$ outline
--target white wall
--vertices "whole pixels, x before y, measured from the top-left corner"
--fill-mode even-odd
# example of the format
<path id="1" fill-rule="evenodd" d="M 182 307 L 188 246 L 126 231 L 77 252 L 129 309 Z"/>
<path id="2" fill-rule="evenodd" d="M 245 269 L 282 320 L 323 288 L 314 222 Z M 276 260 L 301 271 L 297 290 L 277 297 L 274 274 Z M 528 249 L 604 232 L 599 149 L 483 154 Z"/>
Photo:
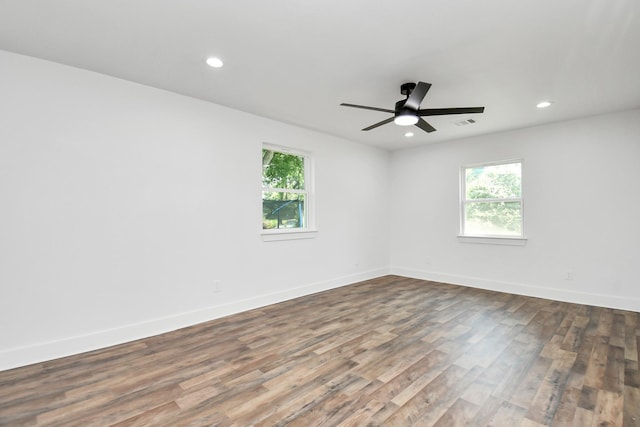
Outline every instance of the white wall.
<path id="1" fill-rule="evenodd" d="M 134 339 L 293 297 L 386 274 L 388 265 L 389 234 L 387 214 L 379 193 L 388 194 L 389 153 L 171 93 L 0 50 L 0 370 Z M 262 242 L 260 203 L 261 145 L 264 141 L 311 151 L 315 159 L 318 238 L 278 242 Z M 214 293 L 212 281 L 221 280 L 222 292 Z"/>
<path id="2" fill-rule="evenodd" d="M 629 111 L 461 140 L 393 153 L 391 163 L 392 193 L 391 271 L 397 274 L 548 298 L 628 309 L 640 312 L 640 192 L 637 187 L 640 161 L 640 110 Z M 526 246 L 507 246 L 461 243 L 456 237 L 459 230 L 459 169 L 462 165 L 523 157 L 523 189 L 525 201 L 525 233 L 528 238 Z M 567 270 L 573 270 L 574 280 L 564 280 Z"/>
<path id="3" fill-rule="evenodd" d="M 403 275 L 583 303 L 640 310 L 639 268 L 640 248 L 640 192 L 635 189 L 640 151 L 640 109 L 389 153 L 193 99 L 74 68 L 0 51 L 0 370 L 131 340 L 263 305 L 393 272 Z M 526 247 L 458 243 L 458 172 L 462 164 L 524 157 Z M 260 237 L 260 173 L 262 141 L 311 151 L 315 157 L 318 235 L 315 239 L 264 243 Z M 222 281 L 222 292 L 213 292 L 213 280 Z M 573 270 L 574 281 L 563 280 L 567 270 Z"/>

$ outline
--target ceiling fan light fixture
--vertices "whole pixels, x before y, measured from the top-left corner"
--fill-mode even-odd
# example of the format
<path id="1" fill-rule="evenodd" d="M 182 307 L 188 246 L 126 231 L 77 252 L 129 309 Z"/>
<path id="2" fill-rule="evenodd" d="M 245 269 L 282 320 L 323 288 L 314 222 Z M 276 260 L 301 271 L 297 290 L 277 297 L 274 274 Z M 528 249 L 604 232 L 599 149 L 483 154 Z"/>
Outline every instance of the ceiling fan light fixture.
<path id="1" fill-rule="evenodd" d="M 400 126 L 406 126 L 415 125 L 419 120 L 418 116 L 414 113 L 410 111 L 400 111 L 394 118 L 394 123 Z"/>

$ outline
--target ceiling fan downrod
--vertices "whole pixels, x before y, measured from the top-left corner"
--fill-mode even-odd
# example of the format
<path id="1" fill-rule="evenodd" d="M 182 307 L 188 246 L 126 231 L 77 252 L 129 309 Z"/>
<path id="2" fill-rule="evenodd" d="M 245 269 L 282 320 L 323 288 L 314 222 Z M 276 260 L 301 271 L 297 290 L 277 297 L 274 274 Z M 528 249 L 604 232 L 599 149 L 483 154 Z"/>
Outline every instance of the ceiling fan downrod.
<path id="1" fill-rule="evenodd" d="M 410 83 L 405 83 L 401 85 L 400 89 L 402 89 L 400 91 L 402 95 L 406 95 L 407 99 L 409 97 L 416 86 L 416 83 L 408 82 Z"/>

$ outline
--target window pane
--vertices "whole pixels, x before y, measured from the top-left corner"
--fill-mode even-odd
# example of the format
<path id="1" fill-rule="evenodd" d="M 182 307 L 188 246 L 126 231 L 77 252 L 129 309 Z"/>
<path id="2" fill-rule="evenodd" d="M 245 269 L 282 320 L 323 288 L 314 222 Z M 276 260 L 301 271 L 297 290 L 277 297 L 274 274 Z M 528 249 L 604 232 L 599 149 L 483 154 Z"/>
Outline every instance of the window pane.
<path id="1" fill-rule="evenodd" d="M 517 198 L 521 197 L 521 163 L 509 163 L 511 164 L 490 165 L 473 168 L 467 168 L 465 171 L 465 178 L 466 200 L 505 198 Z"/>
<path id="2" fill-rule="evenodd" d="M 263 206 L 263 229 L 292 228 L 301 228 L 305 227 L 305 201 L 305 197 L 303 194 L 282 192 L 262 192 Z"/>
<path id="3" fill-rule="evenodd" d="M 465 227 L 464 234 L 469 235 L 495 235 L 518 236 L 522 235 L 522 225 L 521 202 L 478 202 L 465 204 Z"/>
<path id="4" fill-rule="evenodd" d="M 262 153 L 263 167 L 262 183 L 263 187 L 271 188 L 305 190 L 304 157 L 270 150 L 263 149 Z"/>

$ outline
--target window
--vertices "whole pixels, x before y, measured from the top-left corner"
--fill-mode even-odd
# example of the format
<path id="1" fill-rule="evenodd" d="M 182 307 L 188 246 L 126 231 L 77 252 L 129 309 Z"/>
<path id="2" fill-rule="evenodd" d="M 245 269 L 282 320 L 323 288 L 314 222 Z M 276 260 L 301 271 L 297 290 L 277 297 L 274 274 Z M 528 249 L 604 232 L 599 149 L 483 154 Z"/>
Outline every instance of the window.
<path id="1" fill-rule="evenodd" d="M 522 160 L 517 160 L 466 166 L 461 168 L 461 236 L 524 238 L 523 225 L 522 170 Z"/>
<path id="2" fill-rule="evenodd" d="M 262 230 L 302 231 L 309 228 L 310 222 L 310 181 L 311 177 L 310 168 L 310 159 L 308 155 L 286 149 L 281 147 L 265 146 L 262 151 Z"/>

